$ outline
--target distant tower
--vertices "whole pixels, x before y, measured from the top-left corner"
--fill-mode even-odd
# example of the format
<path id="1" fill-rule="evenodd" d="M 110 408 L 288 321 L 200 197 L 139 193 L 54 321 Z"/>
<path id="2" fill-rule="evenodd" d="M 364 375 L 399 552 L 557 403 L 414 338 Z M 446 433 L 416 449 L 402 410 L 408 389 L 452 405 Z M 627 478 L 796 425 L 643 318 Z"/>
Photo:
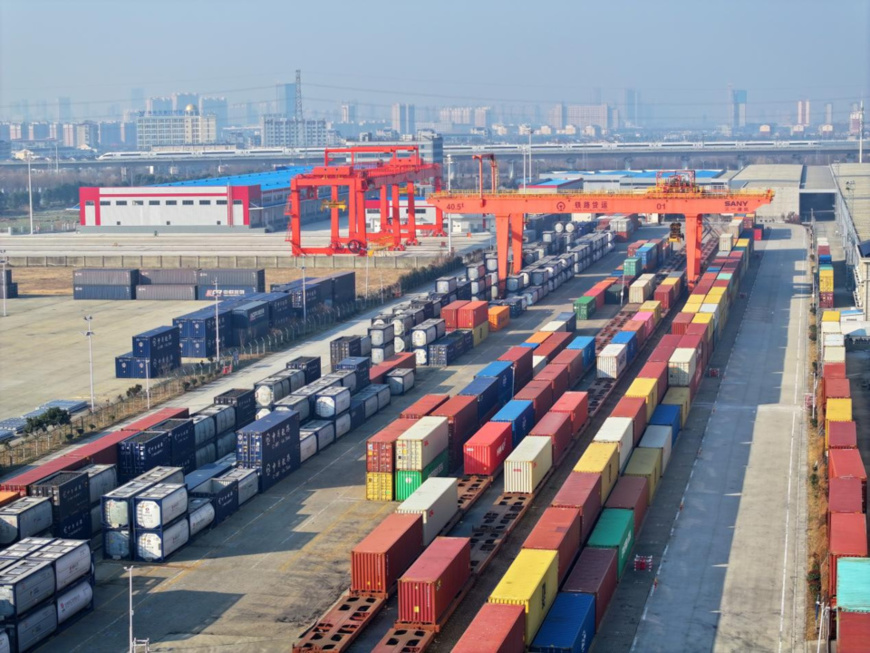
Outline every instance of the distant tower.
<path id="1" fill-rule="evenodd" d="M 300 147 L 306 147 L 307 143 L 306 132 L 303 115 L 301 83 L 301 70 L 297 68 L 295 80 L 295 119 Z"/>
<path id="2" fill-rule="evenodd" d="M 797 125 L 804 126 L 810 126 L 810 100 L 799 100 L 797 106 Z"/>
<path id="3" fill-rule="evenodd" d="M 833 124 L 833 104 L 829 102 L 825 106 L 825 124 Z"/>
<path id="4" fill-rule="evenodd" d="M 746 127 L 746 117 L 747 91 L 735 89 L 731 91 L 731 123 L 732 129 L 739 129 Z"/>

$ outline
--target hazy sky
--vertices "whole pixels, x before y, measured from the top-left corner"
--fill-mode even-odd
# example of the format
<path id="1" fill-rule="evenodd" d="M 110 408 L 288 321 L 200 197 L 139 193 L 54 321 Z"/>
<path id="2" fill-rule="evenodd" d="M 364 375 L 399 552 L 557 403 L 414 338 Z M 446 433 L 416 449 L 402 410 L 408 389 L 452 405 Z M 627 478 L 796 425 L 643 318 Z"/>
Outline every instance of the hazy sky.
<path id="1" fill-rule="evenodd" d="M 775 120 L 794 115 L 796 99 L 809 97 L 817 120 L 826 100 L 833 101 L 841 119 L 851 102 L 870 91 L 870 2 L 864 0 L 624 0 L 521 2 L 510 0 L 359 1 L 233 0 L 0 0 L 0 116 L 9 114 L 10 104 L 26 98 L 32 110 L 41 99 L 51 106 L 57 96 L 70 96 L 76 116 L 105 117 L 113 104 L 128 109 L 131 87 L 143 87 L 147 97 L 185 90 L 225 96 L 231 101 L 274 99 L 274 83 L 292 80 L 296 67 L 303 71 L 304 106 L 310 115 L 334 109 L 342 98 L 381 108 L 400 100 L 423 106 L 458 105 L 520 106 L 524 104 L 587 103 L 599 88 L 603 100 L 622 104 L 624 87 L 636 88 L 658 117 L 724 120 L 728 85 L 749 90 L 748 120 Z"/>

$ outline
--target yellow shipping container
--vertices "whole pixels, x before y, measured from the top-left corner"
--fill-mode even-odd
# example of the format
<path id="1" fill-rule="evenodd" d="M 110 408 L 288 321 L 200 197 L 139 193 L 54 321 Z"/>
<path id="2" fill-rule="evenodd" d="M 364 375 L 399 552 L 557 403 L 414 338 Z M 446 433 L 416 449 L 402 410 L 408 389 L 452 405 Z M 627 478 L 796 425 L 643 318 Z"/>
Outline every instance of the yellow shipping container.
<path id="1" fill-rule="evenodd" d="M 687 420 L 691 405 L 690 390 L 688 387 L 675 387 L 670 388 L 666 393 L 661 403 L 671 405 L 677 405 L 681 407 L 681 426 L 684 426 Z"/>
<path id="2" fill-rule="evenodd" d="M 750 240 L 745 238 L 741 238 L 737 240 L 736 245 L 738 247 L 744 247 L 748 248 L 751 246 L 750 241 Z"/>
<path id="3" fill-rule="evenodd" d="M 548 338 L 552 335 L 552 332 L 535 332 L 524 342 L 531 343 L 536 343 L 540 344 L 544 342 Z"/>
<path id="4" fill-rule="evenodd" d="M 711 313 L 696 313 L 692 320 L 692 323 L 701 324 L 707 324 L 706 337 L 709 342 L 712 338 L 715 327 L 714 315 Z"/>
<path id="5" fill-rule="evenodd" d="M 649 378 L 636 378 L 627 389 L 625 393 L 625 397 L 644 398 L 646 403 L 647 421 L 651 418 L 653 413 L 658 403 L 657 379 Z"/>
<path id="6" fill-rule="evenodd" d="M 591 442 L 573 470 L 577 472 L 597 473 L 601 474 L 601 505 L 606 501 L 619 476 L 619 449 L 617 443 L 599 442 Z"/>
<path id="7" fill-rule="evenodd" d="M 489 334 L 489 322 L 484 322 L 484 323 L 469 330 L 472 332 L 473 342 L 473 346 L 476 347 L 480 345 L 487 338 Z"/>
<path id="8" fill-rule="evenodd" d="M 697 314 L 699 312 L 702 305 L 701 303 L 686 303 L 684 307 L 683 307 L 680 312 Z"/>
<path id="9" fill-rule="evenodd" d="M 708 291 L 707 295 L 719 296 L 723 295 L 727 293 L 728 289 L 727 287 L 713 287 Z"/>
<path id="10" fill-rule="evenodd" d="M 513 562 L 489 597 L 488 602 L 496 604 L 519 605 L 523 607 L 525 612 L 525 642 L 527 646 L 531 644 L 554 600 L 558 591 L 558 553 L 554 551 L 531 549 L 523 549 L 518 552 Z"/>
<path id="11" fill-rule="evenodd" d="M 394 497 L 394 481 L 392 473 L 367 472 L 366 477 L 366 499 L 370 501 L 393 501 Z"/>
<path id="12" fill-rule="evenodd" d="M 820 292 L 834 292 L 834 280 L 832 279 L 820 278 L 819 283 L 819 288 Z"/>
<path id="13" fill-rule="evenodd" d="M 826 419 L 828 422 L 837 421 L 852 421 L 852 398 L 832 398 L 827 400 L 825 409 Z"/>
<path id="14" fill-rule="evenodd" d="M 841 320 L 841 316 L 840 311 L 830 310 L 824 310 L 822 317 L 822 322 L 835 322 L 839 323 Z"/>
<path id="15" fill-rule="evenodd" d="M 662 450 L 659 448 L 649 448 L 642 447 L 635 449 L 624 472 L 624 476 L 633 476 L 646 478 L 648 483 L 649 497 L 649 503 L 652 504 L 653 498 L 659 481 L 662 474 Z"/>
<path id="16" fill-rule="evenodd" d="M 679 284 L 680 280 L 679 278 L 671 277 L 666 277 L 661 283 L 660 285 L 664 286 L 668 286 L 675 285 Z"/>
<path id="17" fill-rule="evenodd" d="M 649 300 L 642 303 L 638 311 L 648 312 L 652 312 L 654 314 L 656 322 L 660 321 L 661 315 L 661 302 L 656 300 Z"/>

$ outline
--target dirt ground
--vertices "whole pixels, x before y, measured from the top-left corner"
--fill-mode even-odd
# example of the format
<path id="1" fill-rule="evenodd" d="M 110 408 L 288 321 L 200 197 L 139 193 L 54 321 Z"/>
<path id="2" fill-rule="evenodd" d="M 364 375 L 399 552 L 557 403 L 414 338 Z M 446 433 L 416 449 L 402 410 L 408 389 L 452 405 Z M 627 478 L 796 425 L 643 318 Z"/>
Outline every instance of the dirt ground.
<path id="1" fill-rule="evenodd" d="M 12 279 L 19 284 L 19 295 L 72 295 L 72 280 L 73 268 L 65 267 L 30 267 L 26 268 L 13 268 Z M 396 283 L 401 275 L 405 274 L 408 270 L 384 269 L 377 269 L 372 268 L 369 272 L 369 287 L 371 292 L 379 288 L 381 283 L 386 286 Z M 279 268 L 277 269 L 266 269 L 266 288 L 275 283 L 284 283 L 301 278 L 301 270 Z M 356 270 L 357 274 L 357 293 L 365 293 L 365 270 Z M 312 274 L 308 272 L 308 277 L 321 276 L 317 273 Z"/>

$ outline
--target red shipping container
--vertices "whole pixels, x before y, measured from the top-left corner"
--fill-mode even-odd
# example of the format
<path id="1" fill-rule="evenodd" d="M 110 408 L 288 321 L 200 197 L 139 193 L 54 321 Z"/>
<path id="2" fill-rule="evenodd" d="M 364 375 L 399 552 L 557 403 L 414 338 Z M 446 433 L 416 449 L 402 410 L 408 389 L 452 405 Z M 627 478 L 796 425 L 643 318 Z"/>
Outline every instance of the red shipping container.
<path id="1" fill-rule="evenodd" d="M 394 369 L 409 369 L 416 370 L 416 354 L 409 352 L 401 352 L 389 357 L 385 360 L 385 363 L 394 364 Z"/>
<path id="2" fill-rule="evenodd" d="M 830 480 L 828 494 L 828 513 L 865 513 L 866 499 L 862 490 L 862 486 L 860 480 L 855 478 L 835 478 Z"/>
<path id="3" fill-rule="evenodd" d="M 395 441 L 417 421 L 412 419 L 399 419 L 390 423 L 380 431 L 369 438 L 366 444 L 366 472 L 392 473 L 395 469 Z"/>
<path id="4" fill-rule="evenodd" d="M 581 535 L 580 544 L 585 543 L 594 526 L 596 520 L 601 510 L 601 475 L 597 473 L 572 472 L 568 476 L 552 501 L 551 506 L 557 508 L 574 508 L 579 510 L 582 518 L 580 531 Z"/>
<path id="5" fill-rule="evenodd" d="M 507 349 L 497 360 L 505 362 L 512 362 L 514 371 L 514 384 L 515 388 L 521 388 L 533 378 L 533 350 L 529 348 L 515 346 Z"/>
<path id="6" fill-rule="evenodd" d="M 487 422 L 466 442 L 463 448 L 464 454 L 464 474 L 469 475 L 496 476 L 502 469 L 503 462 L 512 450 L 512 425 L 508 422 Z"/>
<path id="7" fill-rule="evenodd" d="M 564 350 L 567 346 L 577 335 L 567 332 L 555 332 L 534 350 L 534 355 L 547 357 L 550 362 L 554 357 Z"/>
<path id="8" fill-rule="evenodd" d="M 563 592 L 579 592 L 591 594 L 595 597 L 595 607 L 596 631 L 599 628 L 616 588 L 617 582 L 617 551 L 612 548 L 605 549 L 585 548 L 581 553 L 574 567 L 571 571 L 562 588 Z"/>
<path id="9" fill-rule="evenodd" d="M 763 227 L 757 227 L 753 229 L 754 240 L 758 241 L 762 240 L 763 236 Z"/>
<path id="10" fill-rule="evenodd" d="M 671 285 L 667 286 L 660 286 L 656 288 L 653 294 L 653 300 L 661 302 L 662 310 L 666 311 L 670 309 L 674 301 L 674 290 L 675 286 Z"/>
<path id="11" fill-rule="evenodd" d="M 584 296 L 594 297 L 596 309 L 601 308 L 605 302 L 605 288 L 613 283 L 611 280 L 607 285 L 602 287 L 601 283 L 595 285 L 588 291 L 584 293 Z"/>
<path id="12" fill-rule="evenodd" d="M 727 288 L 729 287 L 731 283 L 729 280 L 725 279 L 717 279 L 713 284 L 714 289 L 715 288 Z"/>
<path id="13" fill-rule="evenodd" d="M 400 413 L 399 417 L 405 419 L 419 419 L 430 414 L 436 409 L 446 402 L 450 397 L 446 394 L 427 394 L 405 409 Z"/>
<path id="14" fill-rule="evenodd" d="M 836 362 L 834 363 L 824 363 L 823 368 L 823 378 L 827 380 L 835 378 L 842 379 L 846 378 L 845 362 Z"/>
<path id="15" fill-rule="evenodd" d="M 389 515 L 351 551 L 351 592 L 366 595 L 386 598 L 391 594 L 398 579 L 419 556 L 423 550 L 423 516 L 418 514 L 394 514 Z"/>
<path id="16" fill-rule="evenodd" d="M 663 398 L 668 389 L 668 361 L 659 361 L 657 362 L 647 362 L 639 372 L 636 378 L 651 378 L 657 380 L 657 397 Z"/>
<path id="17" fill-rule="evenodd" d="M 703 356 L 704 350 L 704 337 L 701 335 L 684 335 L 680 341 L 679 348 L 693 349 L 697 351 L 699 356 Z M 706 328 L 706 325 L 699 325 L 701 326 Z"/>
<path id="18" fill-rule="evenodd" d="M 828 440 L 827 445 L 829 449 L 857 449 L 857 433 L 856 424 L 853 420 L 847 422 L 830 422 L 828 426 Z"/>
<path id="19" fill-rule="evenodd" d="M 647 337 L 647 325 L 645 322 L 637 320 L 628 320 L 619 331 L 624 332 L 632 332 L 636 334 L 637 344 L 638 348 L 642 347 Z"/>
<path id="20" fill-rule="evenodd" d="M 434 625 L 440 624 L 452 602 L 468 580 L 470 575 L 470 539 L 462 537 L 436 537 L 421 555 L 402 576 L 398 582 L 398 621 L 407 624 Z"/>
<path id="21" fill-rule="evenodd" d="M 610 415 L 612 417 L 619 417 L 630 418 L 633 423 L 633 441 L 635 446 L 639 442 L 647 425 L 647 414 L 646 399 L 639 397 L 623 397 L 616 405 Z"/>
<path id="22" fill-rule="evenodd" d="M 633 511 L 634 521 L 634 532 L 636 537 L 640 530 L 647 510 L 649 497 L 648 481 L 645 477 L 633 476 L 621 476 L 617 482 L 610 494 L 605 504 L 605 508 L 626 509 Z"/>
<path id="23" fill-rule="evenodd" d="M 866 557 L 868 553 L 868 548 L 866 526 L 866 516 L 862 513 L 834 513 L 829 516 L 830 529 L 828 534 L 829 568 L 828 572 L 829 582 L 829 596 L 836 596 L 836 561 L 843 557 Z"/>
<path id="24" fill-rule="evenodd" d="M 572 386 L 582 378 L 583 374 L 583 352 L 579 350 L 571 350 L 565 349 L 555 356 L 552 360 L 552 364 L 567 366 L 569 377 L 569 385 Z"/>
<path id="25" fill-rule="evenodd" d="M 383 384 L 385 376 L 391 370 L 390 366 L 385 363 L 374 365 L 369 369 L 369 379 L 372 384 Z"/>
<path id="26" fill-rule="evenodd" d="M 463 329 L 472 329 L 485 323 L 488 323 L 488 302 L 484 301 L 470 301 L 463 306 L 458 310 L 457 319 L 458 328 Z"/>
<path id="27" fill-rule="evenodd" d="M 152 414 L 135 421 L 127 426 L 121 427 L 121 430 L 141 432 L 169 419 L 183 419 L 189 417 L 189 412 L 187 408 L 165 408 L 159 410 Z"/>
<path id="28" fill-rule="evenodd" d="M 663 345 L 661 341 L 658 345 L 654 348 L 650 354 L 647 360 L 648 363 L 656 362 L 657 363 L 663 363 L 667 364 L 669 361 L 676 348 L 668 345 Z"/>
<path id="29" fill-rule="evenodd" d="M 849 379 L 835 379 L 828 379 L 823 381 L 825 400 L 832 398 L 851 398 L 851 389 Z"/>
<path id="30" fill-rule="evenodd" d="M 550 382 L 553 390 L 553 399 L 554 401 L 563 395 L 570 388 L 569 379 L 569 374 L 566 366 L 550 363 L 541 370 L 535 377 L 534 381 L 546 381 Z"/>
<path id="31" fill-rule="evenodd" d="M 486 603 L 481 608 L 462 636 L 453 648 L 451 653 L 525 653 L 525 609 L 519 605 L 496 604 Z"/>
<path id="32" fill-rule="evenodd" d="M 700 336 L 706 344 L 709 342 L 708 337 L 708 325 L 701 323 L 693 323 L 688 325 L 685 330 L 685 336 Z"/>
<path id="33" fill-rule="evenodd" d="M 532 401 L 535 415 L 535 422 L 539 421 L 552 407 L 554 394 L 551 380 L 540 380 L 536 378 L 528 383 L 519 391 L 515 394 L 514 399 Z"/>
<path id="34" fill-rule="evenodd" d="M 88 464 L 88 460 L 74 454 L 69 454 L 51 460 L 37 467 L 5 481 L 0 484 L 0 490 L 19 493 L 23 497 L 28 495 L 28 487 L 42 480 L 51 475 L 61 471 L 72 471 L 80 468 Z M 132 436 L 131 432 L 117 432 L 124 435 L 123 440 Z M 117 449 L 113 444 L 112 449 Z"/>
<path id="35" fill-rule="evenodd" d="M 446 417 L 448 421 L 448 450 L 449 465 L 452 470 L 461 463 L 463 455 L 463 446 L 468 439 L 478 429 L 478 400 L 476 396 L 459 395 L 450 399 L 432 412 L 432 416 Z"/>
<path id="36" fill-rule="evenodd" d="M 452 331 L 458 328 L 459 321 L 458 314 L 459 310 L 470 302 L 462 300 L 453 302 L 441 308 L 441 316 L 445 321 L 445 326 L 447 331 Z"/>
<path id="37" fill-rule="evenodd" d="M 865 468 L 860 454 L 857 449 L 830 449 L 828 453 L 828 476 L 829 480 L 835 478 L 856 478 L 860 480 L 866 492 L 866 485 L 867 477 Z"/>
<path id="38" fill-rule="evenodd" d="M 586 392 L 572 391 L 564 393 L 553 405 L 550 412 L 565 413 L 570 415 L 572 420 L 572 437 L 576 437 L 580 432 L 588 418 L 588 395 Z"/>
<path id="39" fill-rule="evenodd" d="M 571 416 L 564 413 L 552 412 L 548 412 L 533 426 L 528 435 L 548 437 L 551 439 L 553 445 L 552 450 L 552 459 L 554 464 L 559 461 L 571 442 L 572 438 L 572 423 Z"/>
<path id="40" fill-rule="evenodd" d="M 669 334 L 665 334 L 661 339 L 658 346 L 662 346 L 669 349 L 674 350 L 678 347 L 682 337 L 677 335 Z"/>
<path id="41" fill-rule="evenodd" d="M 558 577 L 560 584 L 569 572 L 581 545 L 581 524 L 582 520 L 580 510 L 573 508 L 564 508 L 548 507 L 544 511 L 522 545 L 522 549 L 535 549 L 553 551 L 558 552 Z"/>
<path id="42" fill-rule="evenodd" d="M 848 612 L 840 610 L 837 614 L 837 653 L 867 653 L 870 649 L 870 613 Z"/>

